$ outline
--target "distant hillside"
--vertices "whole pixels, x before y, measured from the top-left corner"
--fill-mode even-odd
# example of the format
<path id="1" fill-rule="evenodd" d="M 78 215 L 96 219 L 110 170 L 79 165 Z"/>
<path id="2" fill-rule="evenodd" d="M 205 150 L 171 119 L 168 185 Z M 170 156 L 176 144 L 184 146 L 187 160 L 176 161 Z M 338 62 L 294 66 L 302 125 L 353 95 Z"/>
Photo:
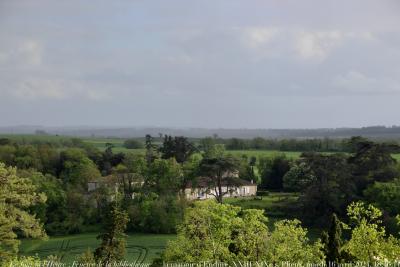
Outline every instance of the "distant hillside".
<path id="1" fill-rule="evenodd" d="M 331 128 L 309 129 L 221 129 L 191 128 L 172 128 L 150 127 L 128 127 L 124 128 L 100 127 L 54 127 L 32 126 L 14 126 L 10 127 L 0 127 L 0 133 L 7 134 L 28 134 L 41 133 L 45 132 L 52 135 L 56 134 L 61 135 L 87 137 L 93 136 L 100 137 L 117 137 L 121 138 L 138 137 L 143 137 L 147 134 L 154 136 L 158 136 L 164 134 L 197 138 L 216 135 L 222 138 L 252 138 L 256 137 L 273 138 L 323 138 L 327 137 L 334 138 L 343 138 L 353 136 L 363 136 L 373 138 L 396 139 L 400 138 L 400 126 L 387 127 L 381 126 L 375 126 L 359 128 Z"/>

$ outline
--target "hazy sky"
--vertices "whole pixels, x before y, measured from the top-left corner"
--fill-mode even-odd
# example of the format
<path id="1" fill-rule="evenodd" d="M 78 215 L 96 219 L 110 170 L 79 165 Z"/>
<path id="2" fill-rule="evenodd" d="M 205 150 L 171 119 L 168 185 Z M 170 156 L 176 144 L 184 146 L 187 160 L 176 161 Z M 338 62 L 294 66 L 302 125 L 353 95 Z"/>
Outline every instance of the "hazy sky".
<path id="1" fill-rule="evenodd" d="M 400 1 L 371 0 L 345 1 L 265 0 L 204 0 L 78 1 L 0 0 L 0 125 L 36 124 L 52 126 L 79 125 L 134 126 L 284 128 L 329 127 L 400 124 Z"/>

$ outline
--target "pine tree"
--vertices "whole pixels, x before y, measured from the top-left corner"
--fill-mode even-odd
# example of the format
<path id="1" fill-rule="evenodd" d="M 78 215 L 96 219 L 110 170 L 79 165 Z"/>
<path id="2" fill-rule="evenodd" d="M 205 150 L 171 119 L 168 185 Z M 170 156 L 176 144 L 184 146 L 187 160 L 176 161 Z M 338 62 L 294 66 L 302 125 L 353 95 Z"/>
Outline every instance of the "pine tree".
<path id="1" fill-rule="evenodd" d="M 341 262 L 342 256 L 342 251 L 341 253 L 342 245 L 342 238 L 341 240 L 342 232 L 342 228 L 340 220 L 338 219 L 336 214 L 332 214 L 330 227 L 328 231 L 329 232 L 323 232 L 323 235 L 322 240 L 324 244 L 324 250 L 326 258 L 326 262 L 327 266 Z"/>
<path id="2" fill-rule="evenodd" d="M 102 240 L 100 247 L 95 250 L 94 255 L 96 262 L 101 264 L 105 266 L 106 264 L 118 261 L 123 260 L 125 253 L 126 240 L 125 239 L 126 235 L 124 233 L 126 229 L 129 219 L 127 213 L 120 208 L 119 203 L 116 201 L 111 204 L 111 208 L 105 224 L 105 232 L 97 237 Z"/>

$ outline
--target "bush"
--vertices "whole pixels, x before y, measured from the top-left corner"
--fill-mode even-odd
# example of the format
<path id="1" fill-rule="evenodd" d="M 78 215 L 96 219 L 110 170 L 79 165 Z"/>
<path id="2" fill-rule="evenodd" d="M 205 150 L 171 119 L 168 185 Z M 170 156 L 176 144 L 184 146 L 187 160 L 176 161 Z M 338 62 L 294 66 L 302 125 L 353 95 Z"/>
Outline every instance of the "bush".
<path id="1" fill-rule="evenodd" d="M 144 147 L 143 143 L 135 139 L 129 139 L 124 142 L 123 146 L 128 149 L 139 149 L 144 148 Z"/>
<path id="2" fill-rule="evenodd" d="M 269 196 L 270 192 L 269 194 L 269 191 L 263 191 L 259 190 L 261 191 L 257 191 L 256 195 L 259 196 Z"/>

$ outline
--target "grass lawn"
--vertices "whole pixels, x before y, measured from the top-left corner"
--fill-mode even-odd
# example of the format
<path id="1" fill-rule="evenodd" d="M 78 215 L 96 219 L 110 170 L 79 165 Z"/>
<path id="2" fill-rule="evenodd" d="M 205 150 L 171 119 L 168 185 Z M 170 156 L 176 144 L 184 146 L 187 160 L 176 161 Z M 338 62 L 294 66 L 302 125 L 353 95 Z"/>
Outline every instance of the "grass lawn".
<path id="1" fill-rule="evenodd" d="M 239 198 L 228 198 L 224 199 L 224 202 L 230 204 L 241 207 L 245 209 L 261 209 L 265 210 L 266 216 L 272 218 L 281 218 L 286 217 L 286 210 L 294 205 L 297 201 L 299 197 L 299 193 L 287 193 L 275 192 L 271 192 L 266 196 Z"/>
<path id="2" fill-rule="evenodd" d="M 400 161 L 400 154 L 392 154 L 393 158 L 395 158 L 399 163 Z"/>
<path id="3" fill-rule="evenodd" d="M 89 248 L 94 249 L 100 244 L 100 240 L 96 239 L 97 234 L 90 233 L 92 234 L 82 234 L 59 237 L 52 237 L 45 241 L 37 240 L 23 240 L 20 249 L 20 255 L 37 255 L 42 258 L 45 258 L 50 255 L 59 255 L 64 263 L 71 263 L 81 254 Z M 126 260 L 130 262 L 145 263 L 151 263 L 154 258 L 158 257 L 165 248 L 167 241 L 175 239 L 175 235 L 147 234 L 131 234 L 127 236 Z"/>
<path id="4" fill-rule="evenodd" d="M 254 156 L 258 158 L 261 157 L 271 157 L 276 156 L 280 154 L 284 154 L 289 158 L 295 159 L 299 158 L 302 152 L 290 152 L 284 151 L 286 152 L 281 151 L 269 150 L 228 150 L 227 149 L 226 154 L 230 154 L 236 156 L 240 156 L 245 155 L 248 157 L 252 157 Z"/>

